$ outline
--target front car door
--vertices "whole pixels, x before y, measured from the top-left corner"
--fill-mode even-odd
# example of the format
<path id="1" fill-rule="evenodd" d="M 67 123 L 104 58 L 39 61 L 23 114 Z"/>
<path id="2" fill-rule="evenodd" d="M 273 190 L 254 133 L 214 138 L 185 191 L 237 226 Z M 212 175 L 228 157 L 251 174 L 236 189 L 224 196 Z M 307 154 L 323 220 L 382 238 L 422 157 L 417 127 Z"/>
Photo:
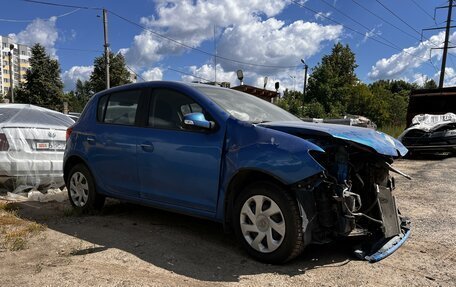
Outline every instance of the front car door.
<path id="1" fill-rule="evenodd" d="M 185 128 L 182 123 L 182 118 L 185 114 L 193 112 L 205 112 L 201 106 L 189 95 L 176 89 L 164 88 L 156 88 L 151 91 L 149 114 L 146 125 L 143 129 L 138 139 L 138 160 L 139 178 L 141 190 L 141 197 L 164 205 L 198 214 L 209 216 L 216 211 L 218 196 L 221 159 L 224 136 L 224 131 L 220 128 L 212 130 L 190 130 Z M 211 117 L 206 112 L 206 118 Z"/>

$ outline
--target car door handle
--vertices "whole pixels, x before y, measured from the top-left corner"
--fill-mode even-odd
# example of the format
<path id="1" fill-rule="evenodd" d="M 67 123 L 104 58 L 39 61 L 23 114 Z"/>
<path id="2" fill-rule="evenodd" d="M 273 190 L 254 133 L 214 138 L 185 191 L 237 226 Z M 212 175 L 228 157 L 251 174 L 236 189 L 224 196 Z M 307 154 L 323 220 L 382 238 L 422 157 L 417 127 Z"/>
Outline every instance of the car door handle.
<path id="1" fill-rule="evenodd" d="M 95 138 L 91 137 L 87 137 L 87 141 L 88 143 L 93 145 L 94 143 L 95 145 Z"/>
<path id="2" fill-rule="evenodd" d="M 150 143 L 145 143 L 140 145 L 143 151 L 149 152 L 153 152 L 154 148 L 154 146 Z"/>

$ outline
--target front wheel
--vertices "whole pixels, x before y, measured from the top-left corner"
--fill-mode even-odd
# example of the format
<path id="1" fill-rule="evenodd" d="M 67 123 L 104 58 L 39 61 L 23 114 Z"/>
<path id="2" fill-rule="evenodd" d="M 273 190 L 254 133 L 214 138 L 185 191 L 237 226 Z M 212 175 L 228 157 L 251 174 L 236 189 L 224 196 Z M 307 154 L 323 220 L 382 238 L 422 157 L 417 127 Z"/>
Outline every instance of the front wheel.
<path id="1" fill-rule="evenodd" d="M 249 254 L 256 259 L 262 262 L 276 264 L 283 263 L 292 259 L 300 254 L 304 247 L 302 221 L 296 199 L 291 196 L 285 189 L 273 183 L 265 182 L 259 182 L 250 185 L 238 196 L 234 205 L 233 219 L 234 229 L 238 239 Z"/>
<path id="2" fill-rule="evenodd" d="M 101 209 L 103 205 L 105 200 L 104 196 L 97 193 L 95 187 L 95 183 L 92 175 L 86 166 L 82 164 L 76 164 L 70 171 L 67 182 L 67 186 L 69 198 L 70 202 L 74 208 L 82 213 L 86 213 L 93 210 L 97 210 Z"/>

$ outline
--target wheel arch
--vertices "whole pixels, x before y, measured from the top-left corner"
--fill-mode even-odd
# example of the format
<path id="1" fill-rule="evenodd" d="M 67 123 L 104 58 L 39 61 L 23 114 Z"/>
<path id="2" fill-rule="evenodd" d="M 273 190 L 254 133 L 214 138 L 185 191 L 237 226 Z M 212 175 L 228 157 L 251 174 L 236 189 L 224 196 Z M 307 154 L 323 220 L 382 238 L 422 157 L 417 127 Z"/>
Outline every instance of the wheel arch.
<path id="1" fill-rule="evenodd" d="M 225 228 L 229 229 L 231 228 L 232 212 L 234 203 L 236 199 L 242 191 L 244 187 L 254 182 L 259 181 L 266 181 L 274 183 L 281 186 L 285 189 L 289 188 L 284 182 L 275 176 L 268 173 L 264 171 L 256 169 L 242 169 L 235 174 L 231 179 L 228 186 L 225 198 L 224 207 L 224 222 Z"/>
<path id="2" fill-rule="evenodd" d="M 71 170 L 71 168 L 78 164 L 83 164 L 89 171 L 92 175 L 93 177 L 93 173 L 92 171 L 84 159 L 77 155 L 73 155 L 66 159 L 63 172 L 65 184 L 67 184 L 68 176 L 68 175 Z"/>

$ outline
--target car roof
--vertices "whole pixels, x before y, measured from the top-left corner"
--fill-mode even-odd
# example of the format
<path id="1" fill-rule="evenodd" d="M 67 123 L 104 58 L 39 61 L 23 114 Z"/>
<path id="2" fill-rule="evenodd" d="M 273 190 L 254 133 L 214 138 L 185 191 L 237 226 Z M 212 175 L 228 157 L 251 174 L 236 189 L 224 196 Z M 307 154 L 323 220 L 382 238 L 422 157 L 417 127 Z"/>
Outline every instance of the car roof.
<path id="1" fill-rule="evenodd" d="M 216 89 L 225 89 L 225 88 L 217 86 L 207 84 L 199 83 L 189 83 L 178 81 L 147 81 L 149 82 L 144 82 L 127 84 L 120 86 L 114 87 L 107 90 L 104 90 L 96 94 L 98 95 L 102 95 L 108 93 L 116 92 L 133 89 L 161 86 L 172 87 L 193 87 L 191 88 L 200 87 L 210 87 Z"/>

